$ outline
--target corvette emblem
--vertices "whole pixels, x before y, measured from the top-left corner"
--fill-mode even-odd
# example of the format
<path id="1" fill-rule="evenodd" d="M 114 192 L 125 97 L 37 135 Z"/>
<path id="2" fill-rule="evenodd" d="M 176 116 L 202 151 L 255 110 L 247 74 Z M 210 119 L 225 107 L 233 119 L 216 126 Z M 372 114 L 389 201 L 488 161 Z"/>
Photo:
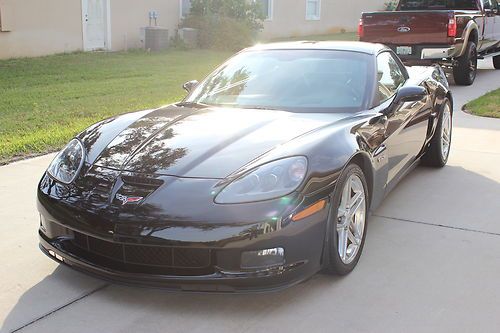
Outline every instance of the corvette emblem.
<path id="1" fill-rule="evenodd" d="M 403 26 L 401 27 L 400 27 L 396 30 L 401 33 L 406 33 L 411 31 L 411 28 L 409 27 Z"/>
<path id="2" fill-rule="evenodd" d="M 122 202 L 122 205 L 124 205 L 132 203 L 136 203 L 144 199 L 144 197 L 130 197 L 120 194 L 116 194 L 115 198 Z"/>

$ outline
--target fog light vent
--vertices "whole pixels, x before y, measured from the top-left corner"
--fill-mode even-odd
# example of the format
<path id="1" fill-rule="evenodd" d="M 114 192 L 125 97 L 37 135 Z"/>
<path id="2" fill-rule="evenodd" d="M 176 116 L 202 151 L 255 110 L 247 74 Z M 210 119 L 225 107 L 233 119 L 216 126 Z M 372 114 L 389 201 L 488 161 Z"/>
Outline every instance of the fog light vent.
<path id="1" fill-rule="evenodd" d="M 281 266 L 285 264 L 285 253 L 284 249 L 279 247 L 280 248 L 274 248 L 261 250 L 257 251 L 243 252 L 241 258 L 241 269 L 265 269 L 278 266 Z"/>

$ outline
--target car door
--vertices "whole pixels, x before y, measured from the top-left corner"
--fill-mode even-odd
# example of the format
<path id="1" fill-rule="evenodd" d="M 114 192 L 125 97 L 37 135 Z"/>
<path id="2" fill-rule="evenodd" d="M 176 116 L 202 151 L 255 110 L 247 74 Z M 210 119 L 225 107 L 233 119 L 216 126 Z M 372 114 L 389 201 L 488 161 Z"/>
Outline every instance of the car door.
<path id="1" fill-rule="evenodd" d="M 500 1 L 498 0 L 490 0 L 492 1 L 493 13 L 495 14 L 494 18 L 493 37 L 493 38 L 497 44 L 497 47 L 500 43 Z"/>
<path id="2" fill-rule="evenodd" d="M 494 46 L 496 42 L 498 37 L 496 36 L 497 32 L 494 30 L 496 29 L 495 24 L 498 19 L 497 17 L 498 11 L 498 6 L 495 0 L 482 0 L 482 4 L 485 15 L 484 24 L 484 28 L 483 41 L 479 44 L 481 44 L 480 51 L 486 50 Z"/>
<path id="3" fill-rule="evenodd" d="M 422 100 L 415 102 L 405 102 L 395 106 L 393 111 L 387 115 L 384 147 L 387 151 L 388 163 L 388 185 L 392 182 L 396 182 L 401 174 L 411 165 L 422 150 L 426 139 L 429 121 L 428 120 L 431 112 L 429 96 Z M 377 56 L 377 66 L 378 80 L 377 89 L 379 101 L 383 102 L 394 98 L 398 90 L 407 83 L 407 77 L 406 70 L 402 64 L 397 60 L 392 52 L 384 51 Z"/>

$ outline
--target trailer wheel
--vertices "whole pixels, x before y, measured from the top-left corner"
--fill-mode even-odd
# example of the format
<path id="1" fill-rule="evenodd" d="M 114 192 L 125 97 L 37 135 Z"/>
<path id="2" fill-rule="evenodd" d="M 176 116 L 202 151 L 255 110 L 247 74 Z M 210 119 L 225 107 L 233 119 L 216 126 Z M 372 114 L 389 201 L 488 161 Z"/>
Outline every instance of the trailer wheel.
<path id="1" fill-rule="evenodd" d="M 478 54 L 476 44 L 473 42 L 469 42 L 466 48 L 466 51 L 464 55 L 456 59 L 456 62 L 453 67 L 453 73 L 454 79 L 456 84 L 461 85 L 472 85 L 476 77 L 477 72 Z"/>

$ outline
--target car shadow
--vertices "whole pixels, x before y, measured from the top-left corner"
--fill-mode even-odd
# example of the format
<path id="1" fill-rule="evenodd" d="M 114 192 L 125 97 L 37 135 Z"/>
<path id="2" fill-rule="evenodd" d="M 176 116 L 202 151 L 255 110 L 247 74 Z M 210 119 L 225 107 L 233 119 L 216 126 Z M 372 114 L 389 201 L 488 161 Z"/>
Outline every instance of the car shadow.
<path id="1" fill-rule="evenodd" d="M 53 272 L 28 290 L 22 294 L 15 305 L 6 317 L 0 329 L 0 332 L 11 332 L 45 316 L 58 309 L 105 285 L 103 281 L 92 278 L 61 265 L 57 265 Z M 51 264 L 50 259 L 46 258 L 48 264 Z"/>
<path id="2" fill-rule="evenodd" d="M 486 177 L 463 167 L 452 165 L 464 160 L 463 152 L 452 151 L 450 158 L 450 165 L 440 169 L 429 167 L 419 166 L 403 179 L 387 197 L 375 213 L 376 216 L 431 224 L 453 228 L 471 230 L 479 232 L 500 234 L 500 226 L 492 216 L 500 216 L 500 206 L 497 201 L 500 196 L 500 183 L 494 179 L 499 175 L 488 172 L 488 164 L 493 171 L 499 160 L 498 156 L 494 154 L 484 154 L 481 158 L 481 163 L 485 164 L 485 167 L 481 167 L 491 178 Z M 472 161 L 475 156 L 468 152 L 466 158 L 471 159 L 466 163 L 475 168 L 479 166 Z M 459 159 L 455 159 L 455 156 L 460 154 Z"/>
<path id="3" fill-rule="evenodd" d="M 198 293 L 186 292 L 175 292 L 154 288 L 136 287 L 110 283 L 98 280 L 60 265 L 48 276 L 28 290 L 21 296 L 4 321 L 0 332 L 14 332 L 46 318 L 59 311 L 63 311 L 90 297 L 99 297 L 98 302 L 104 304 L 109 311 L 114 311 L 122 309 L 140 309 L 145 312 L 157 313 L 163 311 L 175 316 L 184 316 L 188 313 L 196 312 L 200 316 L 212 314 L 214 310 L 229 312 L 233 315 L 257 316 L 273 308 L 285 306 L 290 299 L 299 299 L 306 302 L 313 299 L 328 287 L 343 278 L 319 273 L 308 280 L 290 288 L 278 292 L 239 294 Z M 63 294 L 53 291 L 58 289 L 58 285 L 69 291 Z"/>
<path id="4" fill-rule="evenodd" d="M 160 330 L 162 321 L 166 324 L 165 314 L 191 326 L 190 319 L 196 316 L 198 324 L 202 318 L 214 329 L 216 324 L 223 325 L 225 329 L 233 327 L 235 331 L 242 331 L 241 322 L 257 321 L 263 317 L 270 318 L 305 309 L 300 304 L 315 304 L 320 299 L 326 303 L 331 297 L 331 302 L 350 294 L 355 294 L 359 303 L 364 289 L 377 287 L 377 273 L 385 263 L 376 261 L 380 259 L 374 252 L 385 246 L 385 238 L 379 236 L 388 226 L 375 217 L 369 229 L 364 253 L 358 266 L 351 274 L 345 277 L 335 277 L 320 273 L 305 282 L 280 292 L 257 294 L 209 294 L 173 293 L 157 289 L 130 287 L 111 284 L 93 279 L 64 267 L 58 267 L 48 276 L 25 292 L 10 311 L 3 324 L 1 331 L 8 332 L 61 310 L 64 316 L 56 317 L 58 325 L 70 325 L 72 316 L 82 320 L 81 316 L 119 322 L 140 312 L 142 332 Z M 405 219 L 404 224 L 412 220 L 420 222 L 494 233 L 500 231 L 490 216 L 500 216 L 498 201 L 500 194 L 500 183 L 459 166 L 449 166 L 442 169 L 419 167 L 408 175 L 387 198 L 374 215 Z M 405 279 L 403 271 L 393 279 Z M 476 207 L 482 207 L 481 215 L 476 211 Z M 321 310 L 308 307 L 311 312 Z M 409 228 L 409 232 L 414 232 L 414 228 Z M 79 312 L 83 306 L 84 314 Z"/>

